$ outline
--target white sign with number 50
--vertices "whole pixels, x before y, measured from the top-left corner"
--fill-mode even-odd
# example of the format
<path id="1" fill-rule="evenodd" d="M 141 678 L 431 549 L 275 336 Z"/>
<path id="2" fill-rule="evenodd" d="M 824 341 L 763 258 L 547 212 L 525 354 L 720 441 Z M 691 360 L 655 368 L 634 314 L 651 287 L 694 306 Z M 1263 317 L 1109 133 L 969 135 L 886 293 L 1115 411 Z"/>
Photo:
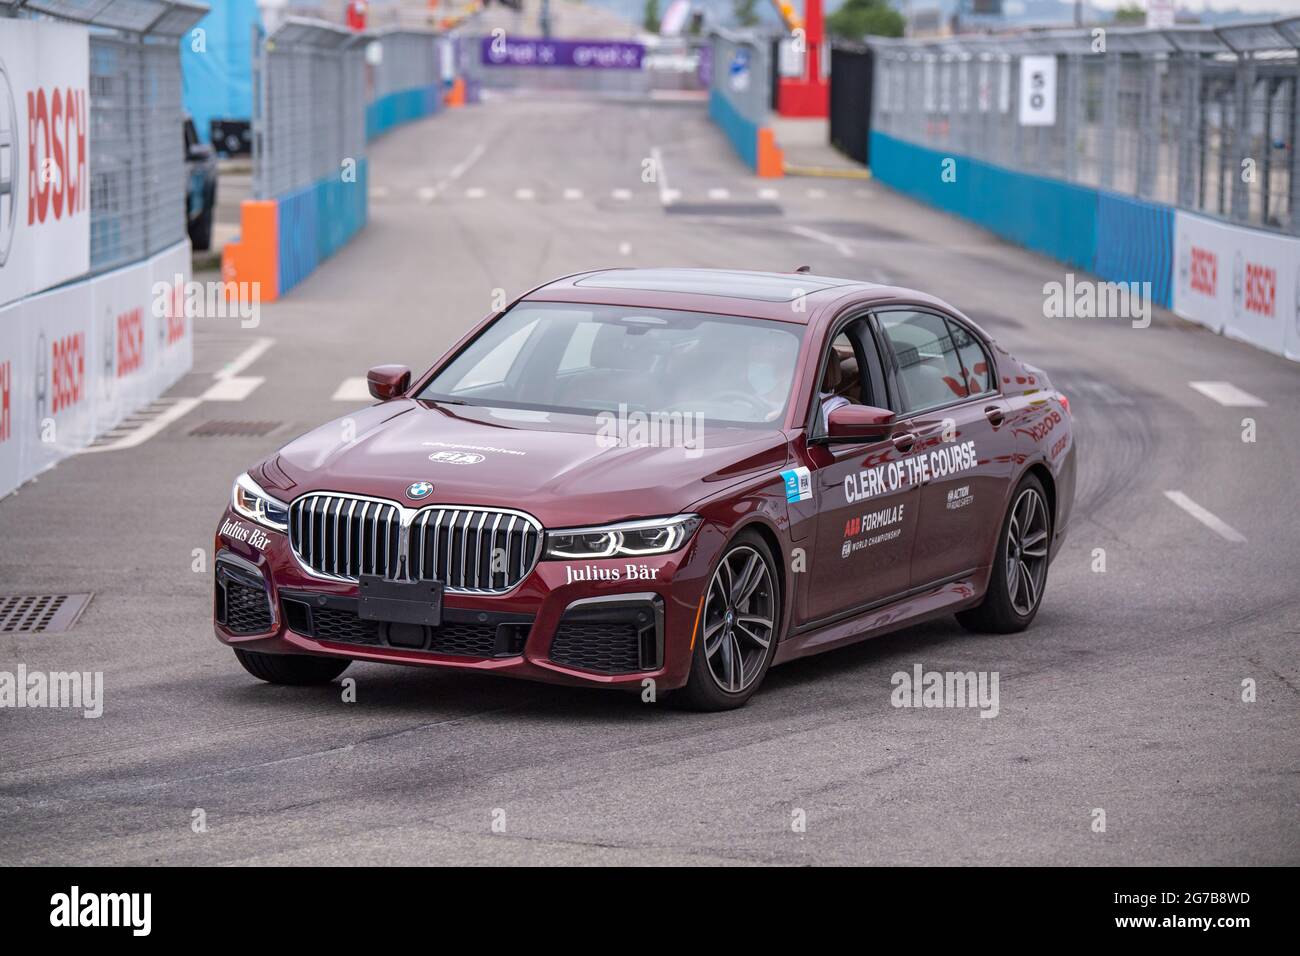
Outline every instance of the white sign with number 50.
<path id="1" fill-rule="evenodd" d="M 1057 65 L 1055 56 L 1023 56 L 1020 61 L 1019 123 L 1023 126 L 1050 126 L 1056 123 L 1056 99 Z"/>

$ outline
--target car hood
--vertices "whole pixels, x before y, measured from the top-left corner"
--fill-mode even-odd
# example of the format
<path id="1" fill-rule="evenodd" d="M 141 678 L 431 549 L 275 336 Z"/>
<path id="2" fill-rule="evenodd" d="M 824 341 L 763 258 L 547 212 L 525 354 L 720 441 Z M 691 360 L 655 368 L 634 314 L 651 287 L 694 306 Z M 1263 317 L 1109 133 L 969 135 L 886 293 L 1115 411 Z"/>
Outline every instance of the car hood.
<path id="1" fill-rule="evenodd" d="M 788 458 L 788 441 L 779 428 L 689 427 L 658 436 L 658 447 L 630 433 L 622 444 L 610 421 L 587 416 L 437 404 L 406 399 L 376 405 L 329 422 L 294 440 L 262 466 L 260 478 L 269 490 L 289 500 L 309 491 L 349 492 L 390 499 L 412 507 L 439 504 L 509 507 L 532 514 L 548 527 L 590 525 L 632 518 L 674 514 L 744 478 L 783 467 Z M 433 482 L 433 492 L 417 501 L 407 496 L 407 488 L 415 482 Z M 694 439 L 690 449 L 664 442 L 674 436 Z"/>

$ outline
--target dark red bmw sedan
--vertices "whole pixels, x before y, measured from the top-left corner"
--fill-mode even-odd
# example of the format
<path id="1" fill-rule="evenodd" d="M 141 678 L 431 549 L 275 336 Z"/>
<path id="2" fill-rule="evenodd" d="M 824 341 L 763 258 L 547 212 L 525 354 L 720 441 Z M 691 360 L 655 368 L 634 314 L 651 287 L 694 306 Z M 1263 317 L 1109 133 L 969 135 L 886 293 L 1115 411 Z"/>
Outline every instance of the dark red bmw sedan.
<path id="1" fill-rule="evenodd" d="M 1049 565 L 1063 541 L 1075 487 L 1075 459 L 1068 402 L 1041 371 L 1012 357 L 957 309 L 917 291 L 812 275 L 677 269 L 619 269 L 579 274 L 541 286 L 480 323 L 421 376 L 395 365 L 371 369 L 367 379 L 377 404 L 309 432 L 239 477 L 216 537 L 215 631 L 253 676 L 278 684 L 330 682 L 354 660 L 468 669 L 560 683 L 653 689 L 699 709 L 739 707 L 755 692 L 770 666 L 946 614 L 972 630 L 1015 631 L 1030 625 L 1043 601 Z"/>

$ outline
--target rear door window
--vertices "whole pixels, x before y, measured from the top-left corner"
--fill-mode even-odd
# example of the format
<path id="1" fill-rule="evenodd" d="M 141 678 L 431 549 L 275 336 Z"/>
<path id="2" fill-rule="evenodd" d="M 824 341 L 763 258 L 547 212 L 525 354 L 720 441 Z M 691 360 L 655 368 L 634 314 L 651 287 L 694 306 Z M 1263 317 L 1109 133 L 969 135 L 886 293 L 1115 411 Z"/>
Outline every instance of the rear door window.
<path id="1" fill-rule="evenodd" d="M 879 318 L 882 331 L 893 353 L 902 408 L 898 411 L 909 414 L 944 405 L 970 396 L 965 372 L 955 343 L 948 330 L 946 320 L 935 313 L 905 310 L 880 312 Z"/>
<path id="2" fill-rule="evenodd" d="M 972 332 L 959 322 L 949 319 L 947 323 L 959 355 L 970 394 L 980 394 L 992 390 L 992 373 L 991 362 L 983 346 Z"/>

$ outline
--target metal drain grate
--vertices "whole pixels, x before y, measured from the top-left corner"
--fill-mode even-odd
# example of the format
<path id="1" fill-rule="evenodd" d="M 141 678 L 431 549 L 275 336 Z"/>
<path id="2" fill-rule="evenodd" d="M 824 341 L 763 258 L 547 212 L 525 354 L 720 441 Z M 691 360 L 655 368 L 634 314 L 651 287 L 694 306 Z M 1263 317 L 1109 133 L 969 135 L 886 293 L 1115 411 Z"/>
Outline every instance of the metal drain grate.
<path id="1" fill-rule="evenodd" d="M 0 596 L 0 634 L 35 633 L 62 633 L 68 631 L 76 622 L 92 597 L 91 593 L 72 594 Z"/>
<path id="2" fill-rule="evenodd" d="M 271 433 L 281 426 L 282 422 L 272 421 L 229 420 L 211 420 L 198 425 L 188 433 L 192 437 L 262 437 Z"/>

